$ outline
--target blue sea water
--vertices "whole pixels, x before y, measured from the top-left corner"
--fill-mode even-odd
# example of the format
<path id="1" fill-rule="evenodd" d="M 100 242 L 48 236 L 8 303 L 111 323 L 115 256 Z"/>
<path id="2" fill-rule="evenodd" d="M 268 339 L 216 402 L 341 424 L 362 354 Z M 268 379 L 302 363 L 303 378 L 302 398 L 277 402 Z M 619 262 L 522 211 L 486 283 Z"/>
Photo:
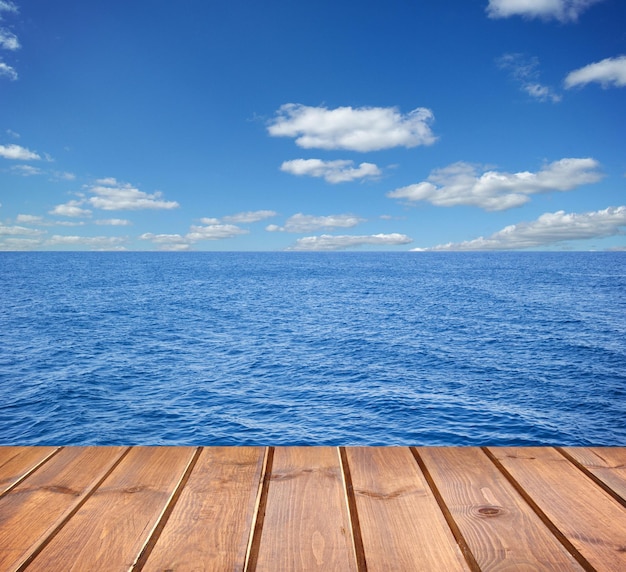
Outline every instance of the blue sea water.
<path id="1" fill-rule="evenodd" d="M 307 445 L 626 445 L 626 253 L 30 253 L 0 252 L 0 444 Z"/>

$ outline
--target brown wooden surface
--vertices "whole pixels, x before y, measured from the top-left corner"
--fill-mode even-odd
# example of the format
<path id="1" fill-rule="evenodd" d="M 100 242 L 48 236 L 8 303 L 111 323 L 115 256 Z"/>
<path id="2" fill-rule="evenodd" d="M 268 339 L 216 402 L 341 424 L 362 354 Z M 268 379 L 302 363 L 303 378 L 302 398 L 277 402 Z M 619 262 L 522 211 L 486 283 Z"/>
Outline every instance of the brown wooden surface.
<path id="1" fill-rule="evenodd" d="M 455 449 L 441 448 L 418 448 L 418 452 L 469 548 L 481 570 L 523 569 L 528 570 L 583 570 L 573 557 L 550 532 L 539 518 L 483 452 L 476 448 Z"/>
<path id="2" fill-rule="evenodd" d="M 626 448 L 439 448 L 225 447 L 221 448 L 165 447 L 0 447 L 0 572 L 21 570 L 70 571 L 257 571 L 355 570 L 442 571 L 467 570 L 626 570 L 626 504 L 623 499 Z"/>
<path id="3" fill-rule="evenodd" d="M 581 465 L 590 473 L 620 497 L 621 502 L 626 503 L 626 449 L 622 448 L 597 447 L 593 448 L 564 448 L 564 452 Z"/>
<path id="4" fill-rule="evenodd" d="M 500 448 L 490 450 L 493 455 L 532 500 L 538 508 L 576 548 L 592 566 L 599 570 L 622 572 L 626 569 L 626 510 L 567 459 L 554 449 L 544 448 Z"/>
<path id="5" fill-rule="evenodd" d="M 26 476 L 40 464 L 57 451 L 56 447 L 32 447 L 28 448 L 20 447 L 0 447 L 0 496 Z"/>
<path id="6" fill-rule="evenodd" d="M 449 571 L 468 570 L 467 564 L 412 454 L 408 448 L 390 447 L 347 448 L 347 459 L 349 464 L 368 571 L 439 569 Z"/>
<path id="7" fill-rule="evenodd" d="M 294 448 L 278 447 L 274 454 L 262 532 L 260 540 L 256 570 L 272 572 L 279 570 L 328 570 L 345 571 L 356 570 L 356 561 L 347 502 L 345 497 L 340 457 L 337 449 L 328 447 L 310 448 Z"/>
<path id="8" fill-rule="evenodd" d="M 250 538 L 257 496 L 263 475 L 264 449 L 247 447 L 237 448 L 224 447 L 204 449 L 153 551 L 147 560 L 144 571 L 181 570 L 242 570 L 245 563 L 248 542 Z"/>

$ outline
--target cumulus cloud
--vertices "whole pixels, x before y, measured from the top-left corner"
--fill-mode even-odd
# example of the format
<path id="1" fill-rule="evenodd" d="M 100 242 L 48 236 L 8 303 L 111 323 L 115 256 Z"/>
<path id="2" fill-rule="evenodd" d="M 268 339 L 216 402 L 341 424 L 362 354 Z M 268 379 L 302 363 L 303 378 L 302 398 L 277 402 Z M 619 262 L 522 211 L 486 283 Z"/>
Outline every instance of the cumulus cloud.
<path id="1" fill-rule="evenodd" d="M 42 175 L 44 172 L 39 168 L 28 165 L 16 165 L 11 167 L 11 171 L 23 176 L 29 176 Z"/>
<path id="2" fill-rule="evenodd" d="M 530 200 L 529 195 L 554 191 L 569 191 L 581 185 L 599 181 L 603 176 L 599 171 L 599 163 L 591 158 L 565 158 L 549 164 L 536 173 L 528 172 L 509 173 L 488 170 L 478 175 L 476 165 L 460 162 L 432 171 L 427 180 L 389 192 L 386 196 L 411 202 L 426 201 L 437 206 L 447 206 L 468 205 L 480 207 L 488 211 L 499 211 L 523 205 Z"/>
<path id="3" fill-rule="evenodd" d="M 375 164 L 364 162 L 355 169 L 354 162 L 350 160 L 341 160 L 325 161 L 318 159 L 297 159 L 283 162 L 281 166 L 281 170 L 295 175 L 303 175 L 324 178 L 327 182 L 332 183 L 348 182 L 357 179 L 371 178 L 380 176 L 381 171 Z"/>
<path id="4" fill-rule="evenodd" d="M 17 13 L 18 9 L 14 2 L 12 2 L 8 0 L 0 0 L 0 21 L 2 18 L 2 13 L 4 12 L 8 12 Z"/>
<path id="5" fill-rule="evenodd" d="M 384 246 L 401 245 L 411 243 L 412 239 L 406 235 L 397 233 L 381 234 L 356 236 L 346 235 L 326 235 L 304 237 L 297 240 L 295 244 L 288 249 L 298 251 L 329 251 L 342 250 L 367 245 Z"/>
<path id="6" fill-rule="evenodd" d="M 202 240 L 216 240 L 232 238 L 242 234 L 246 234 L 250 231 L 231 224 L 210 224 L 205 226 L 193 225 L 191 226 L 190 231 L 186 236 L 187 240 L 194 242 Z"/>
<path id="7" fill-rule="evenodd" d="M 179 207 L 178 203 L 174 201 L 168 201 L 162 200 L 162 193 L 158 192 L 151 194 L 146 193 L 135 188 L 131 184 L 120 182 L 113 178 L 99 179 L 95 184 L 88 189 L 93 196 L 86 200 L 92 207 L 104 210 L 130 210 L 153 209 L 171 209 Z"/>
<path id="8" fill-rule="evenodd" d="M 507 18 L 513 16 L 521 16 L 529 18 L 540 18 L 546 20 L 555 19 L 563 23 L 576 21 L 581 13 L 594 4 L 603 0 L 490 0 L 487 9 L 487 13 L 490 18 Z"/>
<path id="9" fill-rule="evenodd" d="M 125 237 L 97 236 L 93 237 L 77 236 L 55 235 L 46 240 L 46 246 L 85 246 L 95 250 L 120 250 L 124 249 L 123 245 L 129 240 Z"/>
<path id="10" fill-rule="evenodd" d="M 18 74 L 14 68 L 5 63 L 0 61 L 0 77 L 6 77 L 11 80 L 14 81 L 18 79 Z"/>
<path id="11" fill-rule="evenodd" d="M 0 48 L 2 48 L 13 51 L 18 50 L 20 46 L 18 39 L 13 33 L 6 29 L 0 27 Z"/>
<path id="12" fill-rule="evenodd" d="M 0 157 L 15 160 L 40 160 L 41 158 L 38 154 L 24 147 L 14 144 L 10 144 L 8 145 L 0 145 Z M 2 64 L 0 64 L 0 75 L 2 68 Z"/>
<path id="13" fill-rule="evenodd" d="M 0 251 L 24 251 L 36 249 L 41 246 L 41 239 L 37 238 L 18 238 L 11 237 L 4 239 L 0 239 Z"/>
<path id="14" fill-rule="evenodd" d="M 420 145 L 431 145 L 436 139 L 431 130 L 430 125 L 434 119 L 432 111 L 425 108 L 417 108 L 405 115 L 401 114 L 397 108 L 365 107 L 360 108 L 344 107 L 332 109 L 290 103 L 281 106 L 277 113 L 277 117 L 269 124 L 268 131 L 271 136 L 295 138 L 297 145 L 303 148 L 334 149 L 350 150 L 364 152 L 403 146 L 408 148 Z"/>
<path id="15" fill-rule="evenodd" d="M 252 223 L 276 216 L 277 212 L 270 210 L 259 210 L 257 211 L 250 211 L 238 213 L 232 215 L 224 216 L 223 219 L 226 222 L 238 224 L 239 223 Z M 211 219 L 217 222 L 218 219 Z M 208 223 L 212 225 L 216 223 Z"/>
<path id="16" fill-rule="evenodd" d="M 20 226 L 8 226 L 0 224 L 0 235 L 4 236 L 25 235 L 38 235 L 43 234 L 43 231 L 26 227 Z"/>
<path id="17" fill-rule="evenodd" d="M 503 55 L 495 61 L 501 69 L 507 70 L 512 78 L 520 87 L 520 89 L 536 100 L 543 102 L 548 101 L 555 103 L 561 101 L 562 97 L 550 87 L 543 84 L 539 81 L 540 77 L 539 68 L 539 61 L 536 57 L 530 58 L 518 53 L 509 53 Z"/>
<path id="18" fill-rule="evenodd" d="M 133 223 L 126 219 L 113 218 L 111 219 L 106 219 L 94 220 L 95 224 L 103 226 L 129 226 Z"/>
<path id="19" fill-rule="evenodd" d="M 612 86 L 617 87 L 622 87 L 626 86 L 626 56 L 624 55 L 618 57 L 605 59 L 588 65 L 573 71 L 568 74 L 565 80 L 565 87 L 569 89 L 576 86 L 583 86 L 589 83 L 594 82 L 600 83 L 602 87 L 607 88 Z"/>
<path id="20" fill-rule="evenodd" d="M 92 212 L 91 210 L 82 208 L 84 201 L 82 200 L 72 200 L 67 203 L 55 206 L 53 210 L 49 211 L 49 214 L 71 217 L 87 217 L 91 216 Z"/>
<path id="21" fill-rule="evenodd" d="M 508 226 L 486 238 L 482 237 L 469 241 L 458 243 L 450 243 L 430 248 L 413 250 L 447 251 L 496 250 L 525 249 L 549 246 L 567 241 L 600 238 L 623 234 L 622 228 L 626 226 L 626 206 L 621 206 L 585 213 L 566 213 L 562 211 L 544 214 L 534 221 L 530 222 L 524 222 Z"/>
<path id="22" fill-rule="evenodd" d="M 321 216 L 306 215 L 299 213 L 288 218 L 284 226 L 270 225 L 265 230 L 272 232 L 277 231 L 297 233 L 310 232 L 321 229 L 328 230 L 333 230 L 337 228 L 351 228 L 366 220 L 356 216 L 348 214 Z"/>
<path id="23" fill-rule="evenodd" d="M 19 214 L 16 218 L 16 222 L 26 224 L 34 224 L 43 222 L 43 217 L 39 216 L 24 214 Z"/>

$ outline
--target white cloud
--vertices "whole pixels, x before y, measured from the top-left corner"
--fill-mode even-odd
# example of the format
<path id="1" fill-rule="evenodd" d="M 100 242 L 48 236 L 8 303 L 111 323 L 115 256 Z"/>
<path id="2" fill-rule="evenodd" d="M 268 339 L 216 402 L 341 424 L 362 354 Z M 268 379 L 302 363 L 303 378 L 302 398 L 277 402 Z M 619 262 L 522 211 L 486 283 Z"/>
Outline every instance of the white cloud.
<path id="1" fill-rule="evenodd" d="M 457 243 L 450 243 L 430 248 L 416 250 L 451 251 L 524 249 L 549 246 L 567 241 L 587 239 L 601 238 L 623 234 L 622 228 L 626 226 L 626 206 L 620 206 L 592 212 L 582 213 L 566 213 L 562 211 L 544 214 L 534 221 L 530 222 L 524 222 L 508 226 L 487 238 L 480 237 L 474 240 Z"/>
<path id="2" fill-rule="evenodd" d="M 132 224 L 131 221 L 124 219 L 114 218 L 112 219 L 106 219 L 94 220 L 95 224 L 103 226 L 107 225 L 108 226 L 129 226 Z"/>
<path id="3" fill-rule="evenodd" d="M 0 27 L 0 48 L 2 48 L 13 51 L 18 50 L 20 46 L 18 39 L 13 33 L 6 29 Z"/>
<path id="4" fill-rule="evenodd" d="M 95 237 L 55 235 L 46 241 L 46 246 L 84 246 L 98 250 L 118 250 L 123 249 L 123 244 L 127 242 L 128 238 L 124 237 L 96 236 Z"/>
<path id="5" fill-rule="evenodd" d="M 178 234 L 161 234 L 145 233 L 138 237 L 142 240 L 147 240 L 158 246 L 160 250 L 173 251 L 186 251 L 190 249 L 191 243 L 188 239 Z"/>
<path id="6" fill-rule="evenodd" d="M 8 12 L 17 13 L 18 9 L 16 5 L 12 2 L 8 0 L 0 0 L 0 19 L 2 19 L 2 12 Z"/>
<path id="7" fill-rule="evenodd" d="M 43 222 L 43 217 L 39 216 L 23 214 L 18 214 L 17 219 L 16 217 L 16 222 L 21 223 L 32 224 L 39 223 Z"/>
<path id="8" fill-rule="evenodd" d="M 204 226 L 191 225 L 190 232 L 186 235 L 186 239 L 192 242 L 203 240 L 216 240 L 232 238 L 242 234 L 247 234 L 249 231 L 232 224 L 212 224 Z"/>
<path id="9" fill-rule="evenodd" d="M 174 201 L 165 201 L 161 199 L 162 193 L 156 192 L 152 194 L 148 194 L 135 188 L 131 184 L 119 182 L 113 178 L 99 179 L 95 184 L 88 189 L 94 196 L 86 200 L 92 207 L 104 210 L 128 210 L 151 209 L 170 209 L 179 207 L 178 203 Z"/>
<path id="10" fill-rule="evenodd" d="M 530 58 L 518 53 L 506 53 L 495 61 L 499 67 L 508 71 L 513 79 L 520 87 L 523 91 L 535 99 L 542 102 L 549 101 L 556 103 L 561 101 L 562 97 L 551 88 L 539 82 L 539 61 L 536 57 Z"/>
<path id="11" fill-rule="evenodd" d="M 92 211 L 87 209 L 82 208 L 84 201 L 71 200 L 67 203 L 55 206 L 53 210 L 49 211 L 49 214 L 72 217 L 87 217 L 92 215 Z"/>
<path id="12" fill-rule="evenodd" d="M 306 251 L 329 251 L 340 250 L 367 245 L 386 246 L 407 244 L 413 241 L 411 238 L 403 234 L 393 233 L 391 234 L 381 234 L 360 236 L 340 235 L 325 235 L 305 237 L 298 239 L 294 245 L 287 250 Z"/>
<path id="13" fill-rule="evenodd" d="M 10 170 L 23 176 L 28 176 L 41 175 L 44 173 L 41 169 L 28 165 L 14 165 Z"/>
<path id="14" fill-rule="evenodd" d="M 333 230 L 337 228 L 351 228 L 366 220 L 351 214 L 320 216 L 306 215 L 299 213 L 292 216 L 288 219 L 283 227 L 275 225 L 269 225 L 266 230 L 272 232 L 277 231 L 297 233 L 310 232 L 321 229 L 328 230 Z"/>
<path id="15" fill-rule="evenodd" d="M 594 4 L 603 0 L 489 0 L 489 4 L 487 8 L 487 13 L 490 18 L 507 18 L 513 16 L 522 16 L 530 18 L 540 18 L 546 20 L 555 19 L 561 22 L 567 22 L 576 21 L 581 13 Z"/>
<path id="16" fill-rule="evenodd" d="M 53 180 L 58 181 L 72 181 L 76 179 L 76 177 L 73 173 L 65 172 L 54 172 L 53 175 Z"/>
<path id="17" fill-rule="evenodd" d="M 296 175 L 303 175 L 323 178 L 330 183 L 336 183 L 352 181 L 356 179 L 372 178 L 380 176 L 381 172 L 379 168 L 374 164 L 365 162 L 361 163 L 357 168 L 353 168 L 354 162 L 350 160 L 341 160 L 325 161 L 318 159 L 296 159 L 283 162 L 281 166 L 281 171 L 287 172 Z"/>
<path id="18" fill-rule="evenodd" d="M 6 239 L 0 240 L 0 250 L 5 251 L 16 251 L 33 250 L 41 246 L 41 240 L 32 238 L 8 238 Z"/>
<path id="19" fill-rule="evenodd" d="M 10 226 L 0 225 L 0 235 L 4 236 L 23 235 L 40 235 L 45 232 L 39 230 L 21 226 Z"/>
<path id="20" fill-rule="evenodd" d="M 223 221 L 231 223 L 252 223 L 276 216 L 277 212 L 270 210 L 260 210 L 256 211 L 250 211 L 238 213 L 223 217 Z M 204 221 L 209 220 L 213 221 L 206 224 L 215 224 L 220 221 L 217 219 L 201 219 Z"/>
<path id="21" fill-rule="evenodd" d="M 0 145 L 0 157 L 15 160 L 38 160 L 42 158 L 36 153 L 16 144 L 11 144 L 7 145 Z M 0 63 L 0 74 L 1 76 L 2 65 Z"/>
<path id="22" fill-rule="evenodd" d="M 6 77 L 11 80 L 14 81 L 18 79 L 18 75 L 14 68 L 5 63 L 0 61 L 0 77 Z"/>
<path id="23" fill-rule="evenodd" d="M 626 86 L 626 56 L 623 55 L 615 58 L 607 58 L 598 62 L 590 64 L 569 73 L 565 80 L 565 87 L 569 89 L 576 86 L 582 86 L 592 82 L 596 82 L 601 84 L 605 88 L 612 86 L 617 87 L 622 87 Z"/>
<path id="24" fill-rule="evenodd" d="M 407 147 L 433 144 L 436 139 L 429 127 L 435 117 L 430 109 L 417 108 L 405 115 L 401 114 L 397 108 L 365 107 L 360 108 L 342 107 L 330 110 L 324 107 L 313 107 L 290 103 L 280 107 L 275 118 L 268 128 L 270 136 L 295 137 L 297 145 L 304 148 L 341 149 L 365 152 L 402 146 Z"/>
<path id="25" fill-rule="evenodd" d="M 386 195 L 391 198 L 404 199 L 410 202 L 426 201 L 437 206 L 473 205 L 489 211 L 499 211 L 523 205 L 530 200 L 529 195 L 554 191 L 569 191 L 581 185 L 599 181 L 603 175 L 598 171 L 599 163 L 591 158 L 565 158 L 549 164 L 536 173 L 526 172 L 512 173 L 489 171 L 477 175 L 477 166 L 460 162 L 432 171 L 427 180 L 391 191 Z"/>

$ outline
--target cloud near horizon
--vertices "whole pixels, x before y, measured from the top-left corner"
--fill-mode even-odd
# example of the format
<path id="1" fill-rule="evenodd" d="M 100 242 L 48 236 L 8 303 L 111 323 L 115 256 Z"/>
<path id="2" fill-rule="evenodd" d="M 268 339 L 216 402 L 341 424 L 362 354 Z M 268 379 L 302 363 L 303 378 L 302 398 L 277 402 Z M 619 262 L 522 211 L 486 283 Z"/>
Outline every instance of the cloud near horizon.
<path id="1" fill-rule="evenodd" d="M 296 159 L 283 162 L 280 169 L 285 172 L 300 176 L 307 176 L 323 178 L 328 182 L 333 184 L 352 181 L 358 179 L 374 178 L 381 175 L 381 171 L 375 164 L 366 162 L 360 163 L 358 167 L 354 168 L 354 162 L 350 160 L 341 160 L 325 161 L 318 159 Z"/>
<path id="2" fill-rule="evenodd" d="M 287 219 L 284 226 L 268 225 L 265 229 L 270 232 L 283 232 L 298 233 L 311 232 L 317 230 L 333 230 L 337 228 L 351 228 L 366 220 L 351 214 L 321 216 L 305 215 L 301 213 L 297 213 Z"/>
<path id="3" fill-rule="evenodd" d="M 603 238 L 622 234 L 622 228 L 626 226 L 626 206 L 619 206 L 597 211 L 584 213 L 566 213 L 562 210 L 552 213 L 545 213 L 533 222 L 524 222 L 508 226 L 486 238 L 482 237 L 473 240 L 456 243 L 450 243 L 433 247 L 411 249 L 417 251 L 468 251 L 491 250 L 510 250 L 543 247 L 573 240 Z"/>
<path id="4" fill-rule="evenodd" d="M 487 211 L 501 211 L 520 206 L 528 202 L 530 195 L 555 191 L 568 191 L 582 185 L 599 181 L 604 176 L 599 171 L 599 162 L 591 158 L 565 158 L 549 164 L 536 173 L 526 171 L 514 173 L 499 172 L 490 170 L 477 174 L 477 166 L 464 162 L 458 162 L 443 168 L 433 170 L 425 181 L 397 189 L 386 194 L 389 198 L 404 199 L 410 203 L 425 201 L 437 206 L 451 207 L 461 205 L 477 206 Z"/>
<path id="5" fill-rule="evenodd" d="M 431 130 L 430 125 L 434 119 L 432 111 L 425 108 L 417 108 L 403 116 L 396 107 L 369 107 L 353 108 L 348 106 L 331 109 L 289 103 L 280 107 L 275 118 L 268 127 L 269 135 L 277 137 L 293 137 L 298 146 L 308 149 L 345 150 L 364 152 L 401 147 L 411 148 L 420 145 L 431 145 L 436 139 Z"/>
<path id="6" fill-rule="evenodd" d="M 583 86 L 592 82 L 600 83 L 603 88 L 614 87 L 622 87 L 626 86 L 626 54 L 618 57 L 605 59 L 588 65 L 573 71 L 568 74 L 564 82 L 567 89 L 579 86 Z"/>
<path id="7" fill-rule="evenodd" d="M 411 243 L 413 240 L 406 235 L 397 233 L 389 234 L 363 235 L 360 236 L 350 235 L 326 235 L 304 237 L 297 240 L 295 244 L 286 250 L 299 251 L 332 251 L 341 250 L 368 245 L 401 245 Z"/>
<path id="8" fill-rule="evenodd" d="M 563 23 L 576 21 L 581 13 L 593 5 L 604 0 L 490 0 L 486 10 L 489 18 L 506 18 L 514 16 L 521 16 L 529 18 L 540 18 L 544 20 L 554 19 Z"/>

